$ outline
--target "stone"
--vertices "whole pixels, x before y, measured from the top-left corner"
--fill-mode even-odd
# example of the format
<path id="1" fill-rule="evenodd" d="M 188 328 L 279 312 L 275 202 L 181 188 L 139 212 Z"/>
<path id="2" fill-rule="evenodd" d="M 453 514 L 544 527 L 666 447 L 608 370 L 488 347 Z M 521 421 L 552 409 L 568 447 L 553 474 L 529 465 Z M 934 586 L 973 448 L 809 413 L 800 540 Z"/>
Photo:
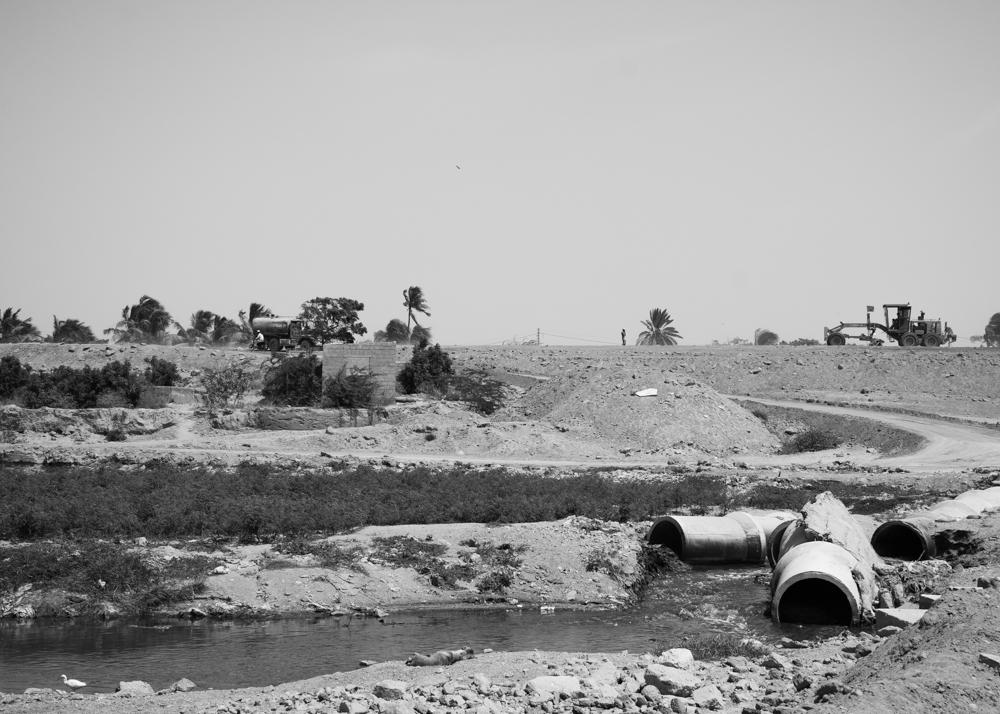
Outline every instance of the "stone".
<path id="1" fill-rule="evenodd" d="M 786 670 L 790 668 L 791 664 L 788 659 L 775 652 L 771 652 L 762 662 L 762 666 L 768 669 L 779 670 Z"/>
<path id="2" fill-rule="evenodd" d="M 1000 655 L 987 653 L 979 653 L 979 662 L 983 663 L 996 670 L 1000 670 Z"/>
<path id="3" fill-rule="evenodd" d="M 407 682 L 398 680 L 386 679 L 376 683 L 373 688 L 373 694 L 377 697 L 388 700 L 398 700 L 404 697 L 409 686 Z"/>
<path id="4" fill-rule="evenodd" d="M 105 620 L 117 619 L 121 614 L 120 608 L 109 602 L 100 602 L 97 608 L 96 614 L 100 619 Z"/>
<path id="5" fill-rule="evenodd" d="M 811 687 L 812 685 L 812 680 L 807 676 L 802 673 L 796 673 L 793 678 L 793 685 L 797 691 L 802 691 Z"/>
<path id="6" fill-rule="evenodd" d="M 876 617 L 875 628 L 880 629 L 889 625 L 893 625 L 904 628 L 917 623 L 923 618 L 927 611 L 914 608 L 879 608 L 875 610 Z"/>
<path id="7" fill-rule="evenodd" d="M 877 634 L 881 637 L 889 637 L 893 635 L 897 634 L 902 631 L 901 627 L 894 625 L 888 625 L 877 630 Z"/>
<path id="8" fill-rule="evenodd" d="M 689 672 L 681 669 L 653 663 L 645 669 L 644 680 L 647 684 L 653 685 L 660 693 L 685 697 L 689 697 L 693 691 L 701 685 L 701 680 Z"/>
<path id="9" fill-rule="evenodd" d="M 186 692 L 194 689 L 198 686 L 193 682 L 186 678 L 182 678 L 171 685 L 170 689 L 175 692 Z"/>
<path id="10" fill-rule="evenodd" d="M 691 694 L 691 698 L 697 707 L 713 710 L 720 710 L 724 705 L 725 701 L 722 692 L 714 685 L 710 684 L 695 689 Z"/>
<path id="11" fill-rule="evenodd" d="M 148 682 L 138 680 L 132 681 L 120 681 L 116 689 L 116 693 L 121 696 L 133 696 L 152 695 L 156 692 Z"/>
<path id="12" fill-rule="evenodd" d="M 416 714 L 416 711 L 411 703 L 405 701 L 393 700 L 381 706 L 381 710 L 382 714 Z"/>
<path id="13" fill-rule="evenodd" d="M 489 677 L 481 673 L 476 673 L 473 677 L 473 683 L 478 691 L 483 694 L 489 693 L 492 683 Z"/>
<path id="14" fill-rule="evenodd" d="M 657 663 L 679 669 L 689 669 L 695 660 L 694 656 L 690 650 L 685 648 L 674 648 L 664 651 L 657 659 Z"/>
<path id="15" fill-rule="evenodd" d="M 918 606 L 922 609 L 928 609 L 938 602 L 941 596 L 936 594 L 924 593 L 919 596 Z"/>
<path id="16" fill-rule="evenodd" d="M 640 693 L 648 702 L 653 703 L 659 702 L 664 697 L 654 685 L 644 685 L 640 691 Z"/>
<path id="17" fill-rule="evenodd" d="M 547 676 L 540 676 L 528 681 L 526 685 L 526 690 L 528 694 L 550 699 L 553 695 L 571 697 L 583 694 L 581 683 L 578 677 L 566 675 L 549 675 Z"/>

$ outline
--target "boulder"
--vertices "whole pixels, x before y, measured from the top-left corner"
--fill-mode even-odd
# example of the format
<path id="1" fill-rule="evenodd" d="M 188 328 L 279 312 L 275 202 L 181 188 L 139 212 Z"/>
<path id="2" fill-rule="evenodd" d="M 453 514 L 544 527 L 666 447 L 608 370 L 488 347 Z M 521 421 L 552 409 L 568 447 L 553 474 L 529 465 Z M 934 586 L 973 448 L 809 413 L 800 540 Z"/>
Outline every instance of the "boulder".
<path id="1" fill-rule="evenodd" d="M 695 689 L 691 694 L 691 698 L 698 707 L 713 710 L 719 710 L 724 706 L 725 702 L 724 696 L 717 686 L 710 684 Z"/>
<path id="2" fill-rule="evenodd" d="M 656 687 L 660 693 L 685 697 L 689 697 L 693 691 L 701 685 L 701 681 L 688 671 L 655 663 L 648 666 L 645 671 L 644 677 L 645 683 Z"/>
<path id="3" fill-rule="evenodd" d="M 186 678 L 182 678 L 171 685 L 170 689 L 175 692 L 186 692 L 194 689 L 198 686 L 193 682 Z"/>
<path id="4" fill-rule="evenodd" d="M 685 648 L 675 648 L 664 651 L 657 659 L 657 663 L 671 667 L 682 669 L 689 669 L 694 663 L 695 659 L 691 651 Z"/>
<path id="5" fill-rule="evenodd" d="M 116 693 L 121 696 L 136 696 L 152 695 L 156 692 L 149 683 L 139 680 L 132 681 L 120 681 L 116 689 Z"/>
<path id="6" fill-rule="evenodd" d="M 527 694 L 549 699 L 554 695 L 565 695 L 569 697 L 577 696 L 583 693 L 581 682 L 578 677 L 566 675 L 551 675 L 536 677 L 528 681 L 525 687 Z"/>
<path id="7" fill-rule="evenodd" d="M 374 695 L 382 699 L 391 700 L 396 700 L 403 699 L 409 686 L 407 682 L 396 680 L 386 679 L 378 682 L 374 685 L 373 690 Z"/>
<path id="8" fill-rule="evenodd" d="M 927 612 L 927 610 L 912 608 L 880 608 L 875 610 L 876 619 L 875 626 L 877 630 L 891 625 L 904 628 L 919 622 Z"/>

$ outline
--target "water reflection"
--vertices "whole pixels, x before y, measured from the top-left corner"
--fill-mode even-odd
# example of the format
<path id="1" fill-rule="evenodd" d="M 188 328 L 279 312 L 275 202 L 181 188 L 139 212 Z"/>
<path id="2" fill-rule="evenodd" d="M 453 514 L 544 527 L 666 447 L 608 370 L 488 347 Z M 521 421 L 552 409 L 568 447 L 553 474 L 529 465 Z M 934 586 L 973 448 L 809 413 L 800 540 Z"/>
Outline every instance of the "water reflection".
<path id="1" fill-rule="evenodd" d="M 723 569 L 703 568 L 665 578 L 654 584 L 642 606 L 626 611 L 540 613 L 537 607 L 499 611 L 424 611 L 392 614 L 383 624 L 373 619 L 303 619 L 247 622 L 159 621 L 99 623 L 91 621 L 8 623 L 0 625 L 0 692 L 19 692 L 28 687 L 60 687 L 60 673 L 89 682 L 85 692 L 112 692 L 121 680 L 144 680 L 158 690 L 185 676 L 204 688 L 225 688 L 273 684 L 356 668 L 361 660 L 405 659 L 410 653 L 463 646 L 501 650 L 629 651 L 644 652 L 683 644 L 683 638 L 707 632 L 737 632 L 767 640 L 804 634 L 774 625 L 763 613 L 768 594 L 767 571 L 755 568 Z"/>

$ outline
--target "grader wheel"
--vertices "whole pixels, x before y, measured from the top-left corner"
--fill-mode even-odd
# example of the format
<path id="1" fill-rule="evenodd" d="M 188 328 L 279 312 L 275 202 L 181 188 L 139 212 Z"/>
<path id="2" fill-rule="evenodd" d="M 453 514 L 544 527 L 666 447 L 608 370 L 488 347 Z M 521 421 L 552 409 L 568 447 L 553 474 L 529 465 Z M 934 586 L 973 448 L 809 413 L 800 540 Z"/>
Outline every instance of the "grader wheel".
<path id="1" fill-rule="evenodd" d="M 909 332 L 902 335 L 899 339 L 899 345 L 905 347 L 910 347 L 917 346 L 921 343 L 919 337 L 915 333 Z"/>
<path id="2" fill-rule="evenodd" d="M 828 335 L 827 340 L 827 344 L 830 346 L 842 346 L 846 344 L 846 340 L 845 336 L 839 333 L 833 333 Z"/>

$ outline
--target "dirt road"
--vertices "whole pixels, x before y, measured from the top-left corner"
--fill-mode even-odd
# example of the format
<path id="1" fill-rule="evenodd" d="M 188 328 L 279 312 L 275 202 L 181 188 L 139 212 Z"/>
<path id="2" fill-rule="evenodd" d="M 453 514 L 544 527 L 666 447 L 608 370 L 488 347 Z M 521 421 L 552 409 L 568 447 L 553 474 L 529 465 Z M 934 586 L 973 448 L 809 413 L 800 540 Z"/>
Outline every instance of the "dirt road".
<path id="1" fill-rule="evenodd" d="M 876 464 L 890 468 L 902 468 L 912 472 L 945 472 L 966 470 L 980 466 L 1000 464 L 1000 431 L 971 424 L 893 412 L 791 401 L 763 399 L 754 397 L 752 401 L 775 406 L 874 420 L 893 427 L 916 433 L 926 441 L 923 447 L 912 453 L 895 456 L 883 456 L 854 451 L 849 454 L 853 463 Z M 750 465 L 812 464 L 829 458 L 828 452 L 776 456 L 748 457 L 744 460 Z"/>

